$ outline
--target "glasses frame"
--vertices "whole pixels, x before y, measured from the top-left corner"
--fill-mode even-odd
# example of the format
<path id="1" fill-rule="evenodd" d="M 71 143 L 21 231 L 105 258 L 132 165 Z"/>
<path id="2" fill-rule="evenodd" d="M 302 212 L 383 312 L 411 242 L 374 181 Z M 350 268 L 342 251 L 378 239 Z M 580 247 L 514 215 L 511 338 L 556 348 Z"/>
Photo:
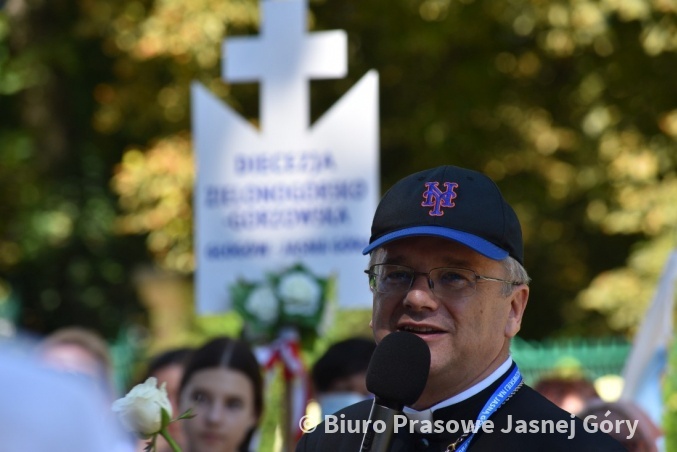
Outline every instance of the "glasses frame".
<path id="1" fill-rule="evenodd" d="M 434 295 L 435 293 L 434 283 L 430 275 L 434 271 L 442 269 L 461 270 L 468 272 L 474 275 L 475 279 L 471 287 L 473 294 L 476 290 L 477 283 L 481 281 L 488 281 L 504 283 L 512 286 L 516 286 L 524 284 L 523 282 L 506 280 L 504 279 L 481 275 L 470 269 L 461 267 L 437 267 L 432 269 L 427 272 L 422 272 L 416 271 L 412 268 L 404 265 L 380 263 L 382 264 L 373 264 L 370 268 L 363 271 L 368 275 L 370 290 L 377 293 L 384 294 L 391 294 L 406 293 L 410 291 L 417 276 L 425 276 L 428 284 L 428 286 Z M 381 266 L 394 266 L 409 270 L 412 276 L 409 286 L 406 290 L 389 292 L 380 292 L 374 287 L 372 287 L 371 278 L 378 275 L 374 272 L 374 268 Z"/>

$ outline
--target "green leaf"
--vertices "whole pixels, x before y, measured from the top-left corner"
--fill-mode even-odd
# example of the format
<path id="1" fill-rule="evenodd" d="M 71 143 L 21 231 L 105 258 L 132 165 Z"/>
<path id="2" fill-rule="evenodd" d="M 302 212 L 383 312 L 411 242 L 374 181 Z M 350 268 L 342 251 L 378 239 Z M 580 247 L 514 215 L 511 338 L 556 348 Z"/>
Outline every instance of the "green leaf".
<path id="1" fill-rule="evenodd" d="M 172 421 L 168 412 L 165 408 L 161 408 L 161 417 L 162 415 L 161 429 L 163 429 Z"/>
<path id="2" fill-rule="evenodd" d="M 196 416 L 193 412 L 193 410 L 194 409 L 190 408 L 185 411 L 178 417 L 177 416 L 176 420 L 189 419 L 193 418 Z"/>

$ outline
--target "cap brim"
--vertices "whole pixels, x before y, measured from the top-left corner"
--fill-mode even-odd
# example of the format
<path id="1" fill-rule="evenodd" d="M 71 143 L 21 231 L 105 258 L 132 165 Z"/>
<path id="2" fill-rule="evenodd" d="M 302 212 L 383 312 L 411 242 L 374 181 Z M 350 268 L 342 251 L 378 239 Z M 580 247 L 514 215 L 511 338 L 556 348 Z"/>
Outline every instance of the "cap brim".
<path id="1" fill-rule="evenodd" d="M 465 232 L 443 227 L 435 226 L 417 226 L 403 229 L 386 234 L 368 245 L 362 252 L 365 255 L 377 248 L 387 243 L 407 237 L 424 236 L 440 237 L 458 242 L 491 259 L 496 260 L 502 260 L 508 257 L 509 253 L 490 242 L 475 235 Z"/>

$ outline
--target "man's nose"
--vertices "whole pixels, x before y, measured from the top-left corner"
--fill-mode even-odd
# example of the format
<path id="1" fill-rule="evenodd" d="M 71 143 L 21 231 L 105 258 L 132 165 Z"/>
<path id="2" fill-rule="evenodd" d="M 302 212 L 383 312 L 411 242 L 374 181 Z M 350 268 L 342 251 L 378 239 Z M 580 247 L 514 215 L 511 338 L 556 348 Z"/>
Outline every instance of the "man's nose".
<path id="1" fill-rule="evenodd" d="M 415 276 L 411 287 L 404 297 L 404 305 L 409 308 L 416 311 L 423 310 L 437 310 L 438 305 L 431 287 L 432 284 L 427 274 L 419 273 L 415 275 Z"/>

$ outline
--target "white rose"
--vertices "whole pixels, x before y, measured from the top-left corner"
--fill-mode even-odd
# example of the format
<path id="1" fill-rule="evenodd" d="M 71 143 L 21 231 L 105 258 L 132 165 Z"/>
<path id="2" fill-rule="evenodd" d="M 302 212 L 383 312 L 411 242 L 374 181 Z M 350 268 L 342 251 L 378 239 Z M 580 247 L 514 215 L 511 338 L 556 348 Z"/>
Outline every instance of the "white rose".
<path id="1" fill-rule="evenodd" d="M 301 315 L 312 315 L 318 310 L 321 294 L 321 288 L 317 281 L 306 273 L 300 272 L 294 272 L 287 275 L 280 281 L 278 289 L 281 297 L 284 303 L 285 311 L 290 314 Z"/>
<path id="2" fill-rule="evenodd" d="M 258 319 L 265 324 L 272 324 L 278 319 L 278 301 L 271 287 L 267 286 L 256 288 L 246 300 L 246 310 L 256 317 Z"/>
<path id="3" fill-rule="evenodd" d="M 115 401 L 112 406 L 113 411 L 117 413 L 123 425 L 129 430 L 144 436 L 150 436 L 159 432 L 162 428 L 162 420 L 161 409 L 164 408 L 167 412 L 170 418 L 172 417 L 172 408 L 165 387 L 164 381 L 158 389 L 157 384 L 157 379 L 154 377 L 149 377 L 143 384 L 139 384 L 132 388 L 126 396 Z"/>

